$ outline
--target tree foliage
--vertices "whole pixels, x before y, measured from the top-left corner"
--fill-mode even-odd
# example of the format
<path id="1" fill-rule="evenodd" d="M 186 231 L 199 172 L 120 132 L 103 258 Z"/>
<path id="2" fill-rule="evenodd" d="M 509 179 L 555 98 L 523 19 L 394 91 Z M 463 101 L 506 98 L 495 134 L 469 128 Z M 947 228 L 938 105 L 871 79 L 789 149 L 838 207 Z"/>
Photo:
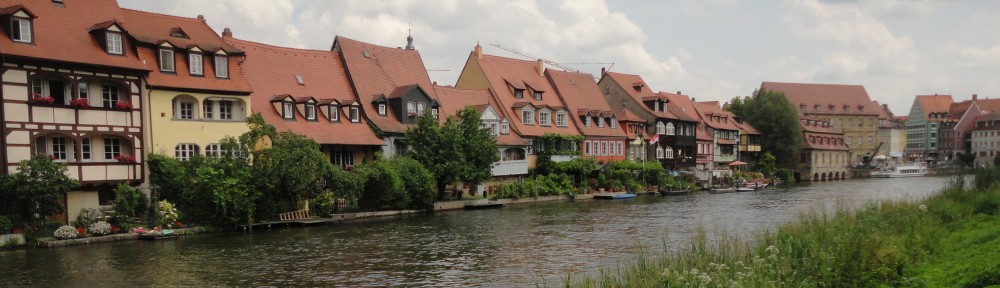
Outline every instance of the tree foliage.
<path id="1" fill-rule="evenodd" d="M 4 203 L 0 204 L 3 210 L 0 214 L 15 215 L 28 226 L 38 227 L 44 223 L 44 217 L 64 212 L 61 201 L 69 190 L 79 186 L 79 182 L 66 175 L 67 169 L 64 165 L 54 162 L 48 155 L 38 154 L 20 162 L 16 172 L 4 178 L 0 189 Z"/>
<path id="2" fill-rule="evenodd" d="M 802 136 L 799 124 L 798 115 L 794 107 L 784 96 L 782 92 L 761 89 L 754 92 L 754 94 L 743 101 L 742 115 L 737 114 L 764 135 L 761 140 L 762 150 L 773 152 L 778 163 L 789 165 L 795 162 L 802 146 Z"/>
<path id="3" fill-rule="evenodd" d="M 406 133 L 407 142 L 413 150 L 410 157 L 421 164 L 434 175 L 439 200 L 443 199 L 446 185 L 461 181 L 474 184 L 482 183 L 491 176 L 491 168 L 494 162 L 498 161 L 499 157 L 494 139 L 487 130 L 482 128 L 480 114 L 469 106 L 457 114 L 458 120 L 448 119 L 443 126 L 427 112 L 420 118 L 416 127 L 410 128 Z"/>
<path id="4" fill-rule="evenodd" d="M 749 101 L 749 97 L 743 96 L 744 97 L 737 96 L 732 99 L 729 104 L 723 107 L 726 111 L 731 111 L 735 116 L 745 117 L 745 102 Z"/>

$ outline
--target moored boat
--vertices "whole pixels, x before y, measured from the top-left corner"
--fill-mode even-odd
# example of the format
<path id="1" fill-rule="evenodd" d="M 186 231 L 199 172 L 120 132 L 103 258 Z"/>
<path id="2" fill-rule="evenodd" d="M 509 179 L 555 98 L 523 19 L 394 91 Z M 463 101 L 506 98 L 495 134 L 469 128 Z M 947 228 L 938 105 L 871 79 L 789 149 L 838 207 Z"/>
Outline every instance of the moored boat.
<path id="1" fill-rule="evenodd" d="M 661 190 L 659 191 L 660 195 L 665 196 L 672 196 L 685 195 L 690 193 L 691 191 L 690 189 L 687 189 L 683 190 Z"/>
<path id="2" fill-rule="evenodd" d="M 714 194 L 732 193 L 737 192 L 735 188 L 712 188 L 714 189 L 709 189 L 709 193 Z"/>
<path id="3" fill-rule="evenodd" d="M 926 176 L 928 172 L 926 167 L 922 166 L 914 165 L 905 165 L 901 166 L 890 166 L 881 168 L 871 172 L 870 175 L 874 178 L 890 178 L 913 177 L 917 177 Z"/>
<path id="4" fill-rule="evenodd" d="M 593 199 L 612 200 L 627 199 L 634 198 L 638 195 L 630 193 L 629 193 L 619 193 L 615 194 L 602 194 L 594 195 Z"/>

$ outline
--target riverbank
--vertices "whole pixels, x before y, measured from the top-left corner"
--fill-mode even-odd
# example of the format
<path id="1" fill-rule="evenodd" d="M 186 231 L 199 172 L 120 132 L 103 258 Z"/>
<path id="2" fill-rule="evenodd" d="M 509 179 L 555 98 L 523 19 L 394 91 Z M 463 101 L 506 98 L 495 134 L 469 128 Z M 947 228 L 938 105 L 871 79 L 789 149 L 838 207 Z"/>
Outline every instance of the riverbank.
<path id="1" fill-rule="evenodd" d="M 655 255 L 647 250 L 639 252 L 625 268 L 613 271 L 603 270 L 598 276 L 574 282 L 574 286 L 589 287 L 810 287 L 936 287 L 940 286 L 983 287 L 1000 284 L 1000 218 L 997 213 L 1000 208 L 1000 179 L 995 171 L 984 171 L 977 176 L 980 180 L 970 187 L 957 180 L 939 194 L 917 202 L 883 202 L 852 211 L 846 208 L 839 208 L 835 216 L 819 212 L 799 216 L 799 220 L 753 237 L 699 234 L 681 251 Z"/>

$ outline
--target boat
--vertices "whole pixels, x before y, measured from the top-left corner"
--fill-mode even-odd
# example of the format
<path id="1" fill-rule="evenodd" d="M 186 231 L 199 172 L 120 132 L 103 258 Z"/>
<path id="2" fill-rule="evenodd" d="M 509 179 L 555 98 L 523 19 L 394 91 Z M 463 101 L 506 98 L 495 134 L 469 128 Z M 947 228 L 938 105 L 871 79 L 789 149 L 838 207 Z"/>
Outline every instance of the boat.
<path id="1" fill-rule="evenodd" d="M 751 192 L 756 190 L 754 188 L 744 187 L 739 187 L 735 188 L 736 192 Z"/>
<path id="2" fill-rule="evenodd" d="M 469 201 L 464 205 L 464 209 L 469 210 L 494 209 L 501 208 L 505 207 L 505 204 L 494 201 Z"/>
<path id="3" fill-rule="evenodd" d="M 638 195 L 630 193 L 629 193 L 620 193 L 616 194 L 602 194 L 594 195 L 593 199 L 612 200 L 627 199 L 634 198 Z"/>
<path id="4" fill-rule="evenodd" d="M 738 191 L 734 188 L 712 188 L 714 189 L 709 189 L 709 193 L 711 194 L 715 194 L 732 193 L 737 192 Z"/>
<path id="5" fill-rule="evenodd" d="M 670 196 L 685 195 L 690 193 L 692 191 L 689 189 L 685 189 L 683 190 L 660 190 L 659 192 L 661 196 Z"/>
<path id="6" fill-rule="evenodd" d="M 172 230 L 163 230 L 161 231 L 153 231 L 141 234 L 139 234 L 137 238 L 141 240 L 161 240 L 175 238 L 179 236 Z"/>
<path id="7" fill-rule="evenodd" d="M 914 165 L 905 165 L 901 166 L 889 166 L 881 168 L 871 172 L 870 176 L 874 178 L 892 178 L 913 177 L 917 177 L 926 176 L 928 172 L 926 167 L 922 166 Z"/>

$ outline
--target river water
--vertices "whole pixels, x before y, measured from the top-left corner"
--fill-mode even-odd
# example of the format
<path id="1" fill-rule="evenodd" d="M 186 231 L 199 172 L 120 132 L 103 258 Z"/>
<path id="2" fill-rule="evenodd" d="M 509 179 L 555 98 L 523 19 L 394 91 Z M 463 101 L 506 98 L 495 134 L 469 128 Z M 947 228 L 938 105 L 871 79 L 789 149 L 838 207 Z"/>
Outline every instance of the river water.
<path id="1" fill-rule="evenodd" d="M 252 286 L 350 286 L 522 287 L 531 286 L 561 286 L 568 279 L 591 275 L 602 269 L 624 268 L 643 246 L 649 254 L 663 253 L 664 249 L 680 249 L 700 229 L 748 236 L 793 220 L 802 212 L 823 210 L 832 211 L 839 207 L 855 208 L 876 201 L 899 200 L 919 200 L 938 192 L 949 180 L 945 176 L 895 179 L 868 179 L 806 184 L 782 190 L 727 194 L 698 193 L 676 197 L 642 196 L 629 200 L 584 200 L 517 205 L 495 210 L 445 212 L 342 225 L 200 235 L 157 242 L 132 241 L 71 247 L 0 252 L 1 286 L 21 287 Z"/>

